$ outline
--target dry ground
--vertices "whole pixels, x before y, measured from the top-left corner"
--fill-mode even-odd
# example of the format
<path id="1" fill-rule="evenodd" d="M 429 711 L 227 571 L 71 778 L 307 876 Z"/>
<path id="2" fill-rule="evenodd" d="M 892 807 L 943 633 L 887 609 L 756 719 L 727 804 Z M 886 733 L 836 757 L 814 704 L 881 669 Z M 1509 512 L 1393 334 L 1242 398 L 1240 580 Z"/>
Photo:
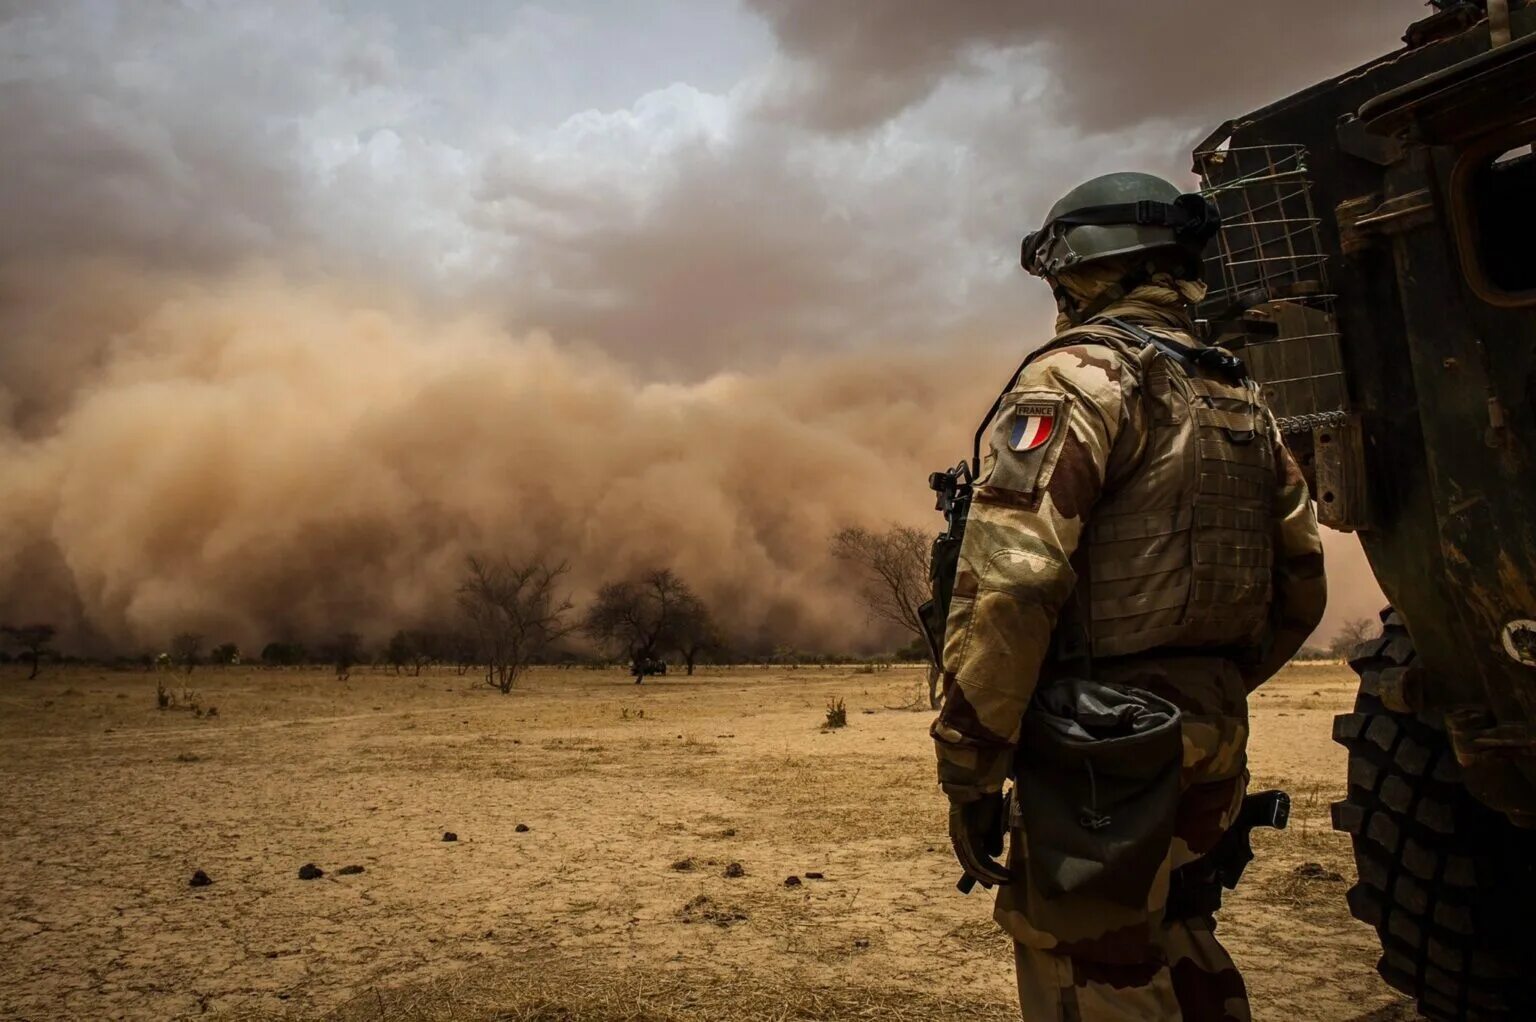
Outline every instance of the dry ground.
<path id="1" fill-rule="evenodd" d="M 0 679 L 0 1018 L 265 1018 L 578 1020 L 829 1019 L 1005 1019 L 1013 1016 L 1008 946 L 989 921 L 989 898 L 956 894 L 926 730 L 929 714 L 899 710 L 919 684 L 911 669 L 871 673 L 815 669 L 714 671 L 632 685 L 621 672 L 539 671 L 506 697 L 446 671 L 415 678 L 365 672 L 344 685 L 319 672 L 199 669 L 189 680 L 216 718 L 155 709 L 155 675 L 80 671 Z M 1254 700 L 1254 783 L 1289 787 L 1297 803 L 1291 831 L 1260 838 L 1259 857 L 1224 915 L 1222 930 L 1249 979 L 1258 1019 L 1383 1021 L 1413 1017 L 1375 975 L 1372 933 L 1349 919 L 1343 903 L 1348 843 L 1327 829 L 1327 803 L 1342 794 L 1344 753 L 1329 741 L 1331 715 L 1349 706 L 1353 684 L 1343 667 L 1294 666 Z M 847 698 L 849 727 L 823 733 L 823 710 L 829 695 Z M 300 881 L 299 866 L 313 862 L 327 875 Z M 211 875 L 212 886 L 187 886 L 196 869 Z M 1322 864 L 1320 879 L 1297 866 Z"/>

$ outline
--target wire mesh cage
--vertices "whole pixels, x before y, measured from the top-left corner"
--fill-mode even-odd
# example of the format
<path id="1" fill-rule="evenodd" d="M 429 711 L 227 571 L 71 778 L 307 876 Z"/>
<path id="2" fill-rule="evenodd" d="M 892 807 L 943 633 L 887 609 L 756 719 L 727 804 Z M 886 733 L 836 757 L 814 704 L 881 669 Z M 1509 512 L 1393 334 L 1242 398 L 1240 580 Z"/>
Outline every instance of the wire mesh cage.
<path id="1" fill-rule="evenodd" d="M 1206 279 L 1212 287 L 1200 314 L 1214 323 L 1242 321 L 1247 362 L 1285 431 L 1295 433 L 1340 420 L 1349 409 L 1332 293 L 1327 280 L 1327 254 L 1321 238 L 1309 180 L 1306 148 L 1298 145 L 1268 145 L 1238 148 L 1222 145 L 1195 153 L 1204 193 L 1218 206 L 1224 222 L 1214 252 L 1207 258 Z"/>

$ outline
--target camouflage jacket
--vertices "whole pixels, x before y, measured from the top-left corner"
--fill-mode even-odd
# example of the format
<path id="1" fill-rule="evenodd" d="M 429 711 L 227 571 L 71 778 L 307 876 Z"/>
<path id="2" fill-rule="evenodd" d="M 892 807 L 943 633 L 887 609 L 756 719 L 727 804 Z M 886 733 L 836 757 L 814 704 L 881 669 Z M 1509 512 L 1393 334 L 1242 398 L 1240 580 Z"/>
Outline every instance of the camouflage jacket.
<path id="1" fill-rule="evenodd" d="M 1151 358 L 1136 359 L 1132 345 L 1061 339 L 1027 364 L 991 424 L 963 540 L 943 647 L 944 703 L 932 729 L 944 791 L 962 800 L 1001 789 L 1010 767 L 1022 720 L 1047 659 L 1064 605 L 1079 603 L 1074 559 L 1099 513 L 1119 495 L 1154 489 L 1171 475 L 1198 481 L 1188 501 L 1214 521 L 1245 521 L 1262 533 L 1263 543 L 1220 552 L 1227 562 L 1244 564 L 1206 585 L 1206 600 L 1149 602 L 1137 578 L 1101 601 L 1096 577 L 1091 606 L 1116 615 L 1141 614 L 1157 626 L 1148 635 L 1211 635 L 1198 618 L 1229 616 L 1228 605 L 1256 606 L 1250 655 L 1241 666 L 1211 656 L 1222 667 L 1204 680 L 1176 671 L 1161 693 L 1186 710 L 1187 781 L 1204 781 L 1240 773 L 1246 736 L 1245 695 L 1285 664 L 1321 618 L 1326 591 L 1320 539 L 1306 484 L 1255 389 L 1249 384 L 1258 451 L 1247 464 L 1187 463 L 1221 446 L 1199 435 L 1171 451 L 1147 453 L 1152 429 L 1162 427 Z M 1182 309 L 1150 303 L 1133 295 L 1104 313 L 1151 329 L 1189 348 L 1199 347 Z M 1248 393 L 1231 386 L 1191 391 L 1186 376 L 1177 385 L 1206 422 L 1236 428 L 1248 422 L 1231 396 Z M 1128 535 L 1142 561 L 1168 527 Z M 1183 565 L 1168 564 L 1169 578 L 1189 569 L 1200 534 L 1184 538 Z M 1113 528 L 1136 524 L 1135 516 L 1119 514 Z M 1112 660 L 1104 677 L 1119 675 Z"/>

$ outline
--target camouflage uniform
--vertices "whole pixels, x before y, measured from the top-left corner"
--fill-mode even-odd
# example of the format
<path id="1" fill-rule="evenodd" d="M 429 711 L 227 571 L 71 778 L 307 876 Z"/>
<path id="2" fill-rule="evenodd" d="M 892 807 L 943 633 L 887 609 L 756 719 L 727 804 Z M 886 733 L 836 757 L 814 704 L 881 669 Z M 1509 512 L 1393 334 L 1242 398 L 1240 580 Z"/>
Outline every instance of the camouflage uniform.
<path id="1" fill-rule="evenodd" d="M 1069 631 L 1091 646 L 1094 679 L 1147 689 L 1180 708 L 1184 751 L 1174 839 L 1141 910 L 1072 896 L 1050 900 L 1032 887 L 1021 859 L 1024 843 L 1016 828 L 1008 867 L 1013 881 L 1000 890 L 994 918 L 1014 938 L 1021 1006 L 1025 1019 L 1248 1019 L 1245 984 L 1213 934 L 1214 918 L 1164 919 L 1170 872 L 1208 851 L 1234 819 L 1246 787 L 1247 695 L 1293 655 L 1321 617 L 1325 595 L 1321 546 L 1307 488 L 1254 384 L 1193 372 L 1104 320 L 1113 316 L 1188 348 L 1198 348 L 1186 310 L 1201 286 L 1160 274 L 1105 309 L 1087 325 L 1067 329 L 1023 369 L 991 423 L 964 536 L 943 646 L 944 705 L 932 728 L 944 790 L 957 802 L 1000 790 L 1009 775 L 1023 717 L 1040 679 L 1069 668 L 1052 655 Z M 1049 418 L 1050 435 L 1033 447 L 1019 440 L 1024 417 L 1035 439 Z M 1092 291 L 1097 278 L 1091 273 L 1066 283 Z"/>

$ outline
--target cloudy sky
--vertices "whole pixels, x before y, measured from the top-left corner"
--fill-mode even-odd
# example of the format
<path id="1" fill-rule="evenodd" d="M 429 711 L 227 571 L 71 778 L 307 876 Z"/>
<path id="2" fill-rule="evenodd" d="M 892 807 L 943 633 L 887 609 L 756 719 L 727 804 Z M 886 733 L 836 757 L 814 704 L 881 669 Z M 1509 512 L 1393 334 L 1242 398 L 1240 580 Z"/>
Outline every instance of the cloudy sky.
<path id="1" fill-rule="evenodd" d="M 164 339 L 168 305 L 261 275 L 264 311 L 318 287 L 347 309 L 411 306 L 412 323 L 436 325 L 466 315 L 514 340 L 536 332 L 566 357 L 625 376 L 630 390 L 671 385 L 704 402 L 721 380 L 817 373 L 815 358 L 966 357 L 945 451 L 968 431 L 964 413 L 1048 327 L 1049 295 L 1016 267 L 1017 242 L 1061 192 L 1085 177 L 1125 167 L 1184 177 L 1190 145 L 1219 121 L 1394 48 L 1406 25 L 1424 12 L 1417 0 L 1243 0 L 1026 2 L 1022 0 L 572 0 L 562 3 L 167 0 L 0 0 L 0 134 L 7 142 L 0 206 L 0 427 L 13 456 L 34 459 L 25 522 L 0 523 L 10 577 L 45 562 L 63 604 L 113 637 L 164 627 L 169 617 L 133 618 L 133 594 L 91 592 L 86 553 L 70 553 L 62 472 L 84 446 L 85 407 L 123 384 L 123 361 L 139 342 L 202 350 L 224 335 L 207 325 Z M 313 357 L 352 349 L 315 327 L 306 342 Z M 832 385 L 852 403 L 887 400 Z"/>

